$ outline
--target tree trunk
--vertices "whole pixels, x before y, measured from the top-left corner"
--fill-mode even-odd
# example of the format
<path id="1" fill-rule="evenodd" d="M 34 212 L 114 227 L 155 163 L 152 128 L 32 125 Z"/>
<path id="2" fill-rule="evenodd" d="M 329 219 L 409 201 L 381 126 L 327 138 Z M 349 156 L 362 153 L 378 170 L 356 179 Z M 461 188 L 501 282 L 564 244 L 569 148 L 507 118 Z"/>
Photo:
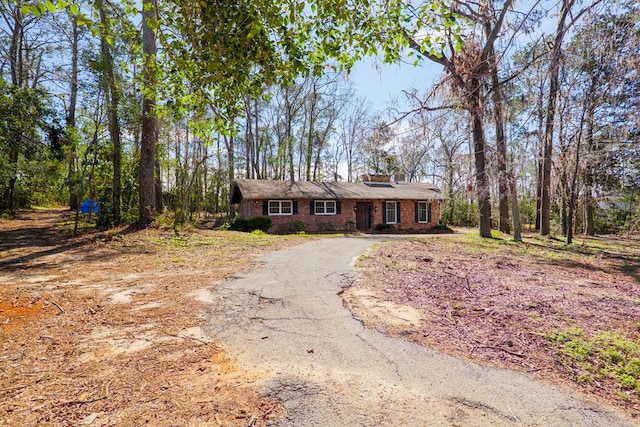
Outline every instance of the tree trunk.
<path id="1" fill-rule="evenodd" d="M 209 201 L 207 195 L 210 189 L 209 182 L 209 166 L 208 161 L 203 164 L 202 188 L 203 198 L 206 214 L 210 211 Z M 203 144 L 203 155 L 205 158 L 209 158 L 208 148 L 208 144 Z"/>
<path id="2" fill-rule="evenodd" d="M 22 13 L 19 6 L 15 6 L 13 13 L 15 18 L 9 49 L 9 56 L 12 85 L 15 87 L 21 88 L 23 84 L 22 61 L 22 48 L 23 34 Z M 15 190 L 18 173 L 19 148 L 21 143 L 22 135 L 18 132 L 12 132 L 8 141 L 9 149 L 8 153 L 10 174 L 8 182 L 8 186 L 3 195 L 9 211 L 12 215 L 15 213 Z"/>
<path id="3" fill-rule="evenodd" d="M 252 154 L 254 142 L 252 122 L 251 101 L 247 95 L 244 100 L 245 108 L 245 154 L 246 158 L 245 169 L 245 177 L 249 179 L 253 178 L 252 174 L 253 152 Z"/>
<path id="4" fill-rule="evenodd" d="M 454 196 L 453 181 L 453 171 L 454 170 L 450 169 L 449 174 L 448 190 L 449 204 L 449 224 L 453 224 L 454 218 L 455 200 Z"/>
<path id="5" fill-rule="evenodd" d="M 513 240 L 518 242 L 522 241 L 521 229 L 519 209 L 518 204 L 517 187 L 513 170 L 512 168 L 509 172 L 509 181 L 511 196 L 511 202 L 513 222 Z"/>
<path id="6" fill-rule="evenodd" d="M 568 205 L 567 190 L 563 184 L 561 199 L 560 197 L 561 205 L 560 211 L 561 221 L 561 236 L 567 236 L 567 230 L 568 224 L 567 217 L 568 213 L 567 209 Z M 562 178 L 565 183 L 566 181 L 567 177 L 564 173 Z"/>
<path id="7" fill-rule="evenodd" d="M 295 177 L 294 156 L 294 141 L 292 136 L 287 137 L 288 160 L 289 164 L 289 178 L 291 182 L 295 181 Z"/>
<path id="8" fill-rule="evenodd" d="M 584 178 L 585 190 L 584 198 L 585 226 L 585 234 L 591 236 L 595 236 L 594 210 L 593 187 L 593 172 L 590 159 L 589 163 L 587 164 Z M 589 154 L 592 154 L 594 147 L 593 127 L 594 123 L 594 110 L 593 106 L 590 106 L 587 119 L 586 140 Z"/>
<path id="9" fill-rule="evenodd" d="M 155 176 L 154 181 L 155 205 L 156 212 L 159 214 L 163 213 L 163 203 L 162 196 L 163 192 L 161 174 L 161 170 L 160 161 L 157 157 L 155 161 L 154 172 Z"/>
<path id="10" fill-rule="evenodd" d="M 538 136 L 537 150 L 536 167 L 537 171 L 536 180 L 536 200 L 535 221 L 535 225 L 534 229 L 539 232 L 540 231 L 541 217 L 542 184 L 543 178 L 544 150 L 544 140 L 543 135 L 544 125 L 543 102 L 543 84 L 541 84 L 537 105 L 538 119 L 538 130 L 537 128 Z"/>
<path id="11" fill-rule="evenodd" d="M 509 220 L 509 205 L 508 201 L 509 191 L 509 183 L 506 163 L 507 157 L 507 147 L 503 121 L 502 104 L 502 93 L 499 80 L 498 71 L 497 60 L 493 43 L 487 46 L 489 47 L 488 59 L 490 67 L 492 90 L 494 120 L 496 137 L 496 150 L 498 174 L 499 210 L 499 231 L 509 234 L 511 231 Z M 485 30 L 488 36 L 491 32 L 491 23 L 485 23 Z"/>
<path id="12" fill-rule="evenodd" d="M 579 170 L 581 143 L 582 136 L 580 130 L 576 139 L 575 157 L 572 180 L 570 186 L 570 193 L 568 205 L 567 230 L 566 239 L 567 237 L 567 244 L 572 244 L 573 238 L 573 230 L 575 206 L 577 197 L 577 178 Z"/>
<path id="13" fill-rule="evenodd" d="M 546 118 L 543 148 L 544 147 L 542 175 L 541 200 L 540 234 L 544 236 L 550 235 L 550 211 L 551 171 L 551 167 L 553 156 L 553 139 L 555 119 L 556 102 L 559 86 L 559 76 L 561 56 L 562 51 L 561 47 L 565 32 L 565 20 L 575 0 L 569 0 L 562 3 L 562 5 L 551 55 L 550 72 L 550 80 L 548 101 L 546 111 Z"/>
<path id="14" fill-rule="evenodd" d="M 472 131 L 473 141 L 475 156 L 476 182 L 479 212 L 479 228 L 480 236 L 490 238 L 491 236 L 491 215 L 490 190 L 485 168 L 486 164 L 486 154 L 485 156 L 486 144 L 483 123 L 481 99 L 481 86 L 478 78 L 471 78 L 469 82 L 470 84 L 469 99 L 471 105 Z"/>
<path id="15" fill-rule="evenodd" d="M 591 236 L 595 236 L 594 204 L 594 201 L 592 193 L 593 189 L 593 178 L 591 174 L 591 171 L 587 171 L 584 178 L 585 191 L 584 202 L 584 214 L 585 218 L 584 231 L 585 234 Z"/>
<path id="16" fill-rule="evenodd" d="M 254 175 L 255 179 L 262 179 L 263 173 L 262 175 L 260 168 L 261 148 L 261 141 L 259 123 L 260 123 L 258 99 L 256 98 L 254 101 L 255 121 L 254 125 L 255 145 L 256 146 L 252 148 L 254 157 L 253 165 Z"/>
<path id="17" fill-rule="evenodd" d="M 233 185 L 235 178 L 234 141 L 233 136 L 224 136 L 224 139 L 227 151 L 228 159 L 228 171 L 229 193 L 229 200 L 228 204 L 229 208 L 229 213 L 228 211 L 230 217 L 235 217 L 235 211 L 234 206 L 231 202 L 231 198 L 233 197 Z"/>
<path id="18" fill-rule="evenodd" d="M 571 244 L 573 240 L 574 227 L 573 225 L 575 206 L 578 196 L 577 182 L 580 162 L 580 155 L 583 130 L 585 123 L 587 127 L 586 131 L 587 135 L 587 140 L 591 142 L 593 138 L 593 115 L 594 113 L 593 98 L 597 82 L 597 79 L 594 77 L 588 90 L 585 96 L 583 113 L 582 113 L 576 139 L 575 157 L 574 164 L 573 173 L 570 190 L 568 219 L 567 224 L 567 244 Z"/>
<path id="19" fill-rule="evenodd" d="M 101 51 L 106 79 L 106 88 L 108 107 L 108 124 L 109 134 L 112 144 L 113 177 L 112 178 L 112 203 L 111 210 L 114 224 L 118 224 L 121 219 L 121 152 L 120 129 L 118 117 L 119 95 L 115 79 L 113 60 L 111 49 L 104 33 L 109 29 L 105 9 L 105 0 L 100 0 L 100 6 L 99 11 L 103 34 L 101 40 Z"/>
<path id="20" fill-rule="evenodd" d="M 15 189 L 17 180 L 18 172 L 18 162 L 19 152 L 15 147 L 11 146 L 9 149 L 9 157 L 11 173 L 9 180 L 7 191 L 5 193 L 5 199 L 7 202 L 8 210 L 12 216 L 15 212 L 16 208 L 15 203 Z"/>
<path id="21" fill-rule="evenodd" d="M 11 78 L 13 86 L 22 87 L 23 76 L 22 73 L 22 60 L 21 56 L 23 32 L 22 18 L 23 16 L 20 7 L 16 5 L 12 14 L 15 18 L 14 24 L 11 33 L 11 39 L 9 47 L 9 55 Z"/>
<path id="22" fill-rule="evenodd" d="M 144 70 L 144 94 L 142 102 L 142 135 L 140 152 L 139 199 L 139 223 L 148 224 L 154 220 L 157 213 L 155 187 L 156 187 L 155 166 L 157 131 L 157 118 L 154 110 L 156 98 L 155 96 L 156 34 L 150 27 L 150 21 L 155 20 L 155 7 L 153 2 L 149 0 L 143 0 L 142 17 L 143 53 L 145 57 Z"/>
<path id="23" fill-rule="evenodd" d="M 307 134 L 306 161 L 305 165 L 306 175 L 306 181 L 312 181 L 312 176 L 311 169 L 313 153 L 314 143 L 314 139 L 316 116 L 316 107 L 318 94 L 317 93 L 316 82 L 314 79 L 311 97 L 308 114 L 309 114 L 309 125 Z"/>
<path id="24" fill-rule="evenodd" d="M 68 186 L 70 210 L 76 211 L 80 203 L 79 196 L 77 193 L 75 175 L 77 151 L 76 152 L 77 134 L 75 129 L 76 125 L 76 112 L 78 85 L 78 34 L 77 17 L 71 17 L 72 31 L 71 38 L 71 74 L 69 98 L 69 107 L 66 119 L 66 131 L 67 143 L 69 147 L 69 156 L 67 180 Z"/>

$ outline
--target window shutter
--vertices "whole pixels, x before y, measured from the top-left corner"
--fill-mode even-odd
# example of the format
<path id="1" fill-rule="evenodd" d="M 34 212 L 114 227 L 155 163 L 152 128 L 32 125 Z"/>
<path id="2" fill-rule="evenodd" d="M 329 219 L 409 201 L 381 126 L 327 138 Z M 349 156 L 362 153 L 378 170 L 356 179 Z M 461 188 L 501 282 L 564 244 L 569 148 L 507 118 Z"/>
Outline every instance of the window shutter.
<path id="1" fill-rule="evenodd" d="M 386 224 L 387 222 L 386 204 L 388 202 L 383 201 L 382 204 L 382 222 Z"/>
<path id="2" fill-rule="evenodd" d="M 401 221 L 401 215 L 400 217 L 401 211 L 400 206 L 401 206 L 400 202 L 396 202 L 398 201 L 394 202 L 396 206 L 396 222 L 399 224 Z"/>
<path id="3" fill-rule="evenodd" d="M 415 222 L 418 223 L 419 223 L 419 202 L 416 201 L 415 204 Z"/>
<path id="4" fill-rule="evenodd" d="M 268 216 L 269 212 L 268 207 L 268 201 L 264 200 L 266 201 L 263 201 L 263 214 L 264 216 Z"/>
<path id="5" fill-rule="evenodd" d="M 309 209 L 310 215 L 315 215 L 315 201 L 313 200 L 311 200 Z"/>
<path id="6" fill-rule="evenodd" d="M 430 202 L 428 203 L 427 204 L 427 220 L 430 224 L 431 220 L 431 215 L 432 203 Z"/>
<path id="7" fill-rule="evenodd" d="M 341 213 L 341 203 L 340 201 L 336 201 L 336 214 L 340 215 Z"/>
<path id="8" fill-rule="evenodd" d="M 293 215 L 297 215 L 298 213 L 298 201 L 294 200 L 292 203 L 293 207 Z"/>

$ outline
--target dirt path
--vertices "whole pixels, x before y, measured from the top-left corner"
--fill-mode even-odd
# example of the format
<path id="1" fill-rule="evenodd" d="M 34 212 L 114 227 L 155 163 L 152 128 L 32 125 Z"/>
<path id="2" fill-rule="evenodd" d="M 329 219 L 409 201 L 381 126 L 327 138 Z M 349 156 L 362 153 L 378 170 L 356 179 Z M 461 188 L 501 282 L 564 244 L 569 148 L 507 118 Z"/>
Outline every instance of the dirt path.
<path id="1" fill-rule="evenodd" d="M 606 408 L 576 398 L 555 387 L 524 374 L 483 366 L 446 356 L 420 346 L 386 336 L 384 330 L 367 329 L 345 309 L 339 292 L 354 279 L 353 260 L 373 243 L 372 239 L 338 238 L 313 242 L 291 249 L 268 254 L 262 258 L 264 265 L 218 287 L 211 293 L 210 320 L 206 331 L 222 343 L 242 368 L 254 374 L 261 393 L 282 401 L 288 413 L 280 425 L 457 425 L 624 426 L 635 425 Z M 395 309 L 400 322 L 411 328 L 413 312 Z"/>

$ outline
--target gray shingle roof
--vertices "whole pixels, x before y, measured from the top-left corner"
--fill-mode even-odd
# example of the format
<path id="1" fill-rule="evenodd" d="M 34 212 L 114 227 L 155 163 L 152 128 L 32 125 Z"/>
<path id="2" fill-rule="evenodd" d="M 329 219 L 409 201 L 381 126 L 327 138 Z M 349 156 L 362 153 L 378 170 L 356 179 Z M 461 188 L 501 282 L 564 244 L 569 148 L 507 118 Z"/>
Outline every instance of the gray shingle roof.
<path id="1" fill-rule="evenodd" d="M 232 203 L 239 203 L 241 198 L 254 200 L 277 199 L 333 199 L 340 200 L 344 199 L 367 200 L 441 200 L 445 199 L 438 188 L 432 184 L 424 183 L 372 183 L 368 185 L 360 183 L 326 182 L 321 183 L 315 182 L 302 182 L 263 180 L 254 180 L 240 179 L 235 181 L 233 190 Z"/>

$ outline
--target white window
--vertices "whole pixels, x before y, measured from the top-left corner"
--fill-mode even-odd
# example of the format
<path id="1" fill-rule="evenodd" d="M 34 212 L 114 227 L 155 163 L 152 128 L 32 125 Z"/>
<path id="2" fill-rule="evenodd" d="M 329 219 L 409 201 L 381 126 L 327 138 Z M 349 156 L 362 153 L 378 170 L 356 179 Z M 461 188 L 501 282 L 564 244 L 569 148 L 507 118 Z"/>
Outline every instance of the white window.
<path id="1" fill-rule="evenodd" d="M 425 201 L 420 201 L 418 202 L 417 203 L 417 222 L 422 223 L 429 223 L 431 218 L 430 211 L 430 203 Z"/>
<path id="2" fill-rule="evenodd" d="M 293 213 L 292 200 L 269 200 L 268 205 L 268 215 L 292 215 Z"/>
<path id="3" fill-rule="evenodd" d="M 330 200 L 319 200 L 315 202 L 314 207 L 314 211 L 316 215 L 335 215 L 337 212 L 336 205 L 336 201 Z"/>
<path id="4" fill-rule="evenodd" d="M 386 201 L 385 204 L 386 221 L 384 222 L 387 224 L 396 224 L 397 222 L 397 202 L 393 201 Z"/>

